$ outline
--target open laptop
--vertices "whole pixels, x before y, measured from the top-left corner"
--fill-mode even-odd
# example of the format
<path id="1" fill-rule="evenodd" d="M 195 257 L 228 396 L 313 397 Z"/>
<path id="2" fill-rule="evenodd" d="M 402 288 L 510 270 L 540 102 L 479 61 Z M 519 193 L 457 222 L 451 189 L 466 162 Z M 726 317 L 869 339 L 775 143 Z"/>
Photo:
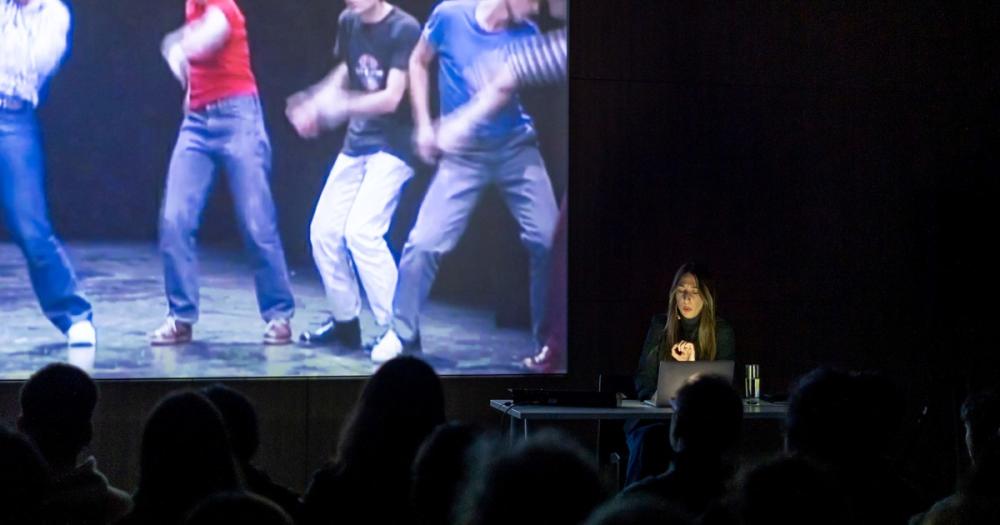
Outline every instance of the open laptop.
<path id="1" fill-rule="evenodd" d="M 681 387 L 693 377 L 701 375 L 710 375 L 721 376 L 732 384 L 734 373 L 735 361 L 704 361 L 682 362 L 670 360 L 660 362 L 655 407 L 669 407 L 671 402 L 676 396 Z M 652 401 L 645 401 L 646 404 L 653 404 Z"/>

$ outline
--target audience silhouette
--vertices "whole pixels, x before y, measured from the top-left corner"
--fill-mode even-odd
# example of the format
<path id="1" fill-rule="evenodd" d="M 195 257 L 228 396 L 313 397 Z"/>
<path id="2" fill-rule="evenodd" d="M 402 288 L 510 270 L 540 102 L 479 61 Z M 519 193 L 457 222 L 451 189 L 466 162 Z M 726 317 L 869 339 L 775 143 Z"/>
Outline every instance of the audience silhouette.
<path id="1" fill-rule="evenodd" d="M 818 368 L 798 379 L 791 391 L 785 428 L 785 453 L 732 474 L 738 470 L 744 405 L 728 381 L 717 376 L 696 376 L 678 391 L 669 430 L 669 444 L 674 453 L 667 471 L 632 484 L 610 501 L 592 457 L 569 436 L 549 428 L 512 444 L 464 422 L 445 423 L 445 402 L 440 378 L 426 362 L 406 355 L 387 362 L 366 382 L 342 431 L 332 459 L 314 474 L 304 497 L 276 483 L 253 462 L 261 443 L 256 407 L 243 393 L 221 384 L 167 394 L 149 414 L 141 437 L 138 488 L 132 497 L 111 486 L 87 451 L 94 434 L 92 421 L 99 397 L 97 384 L 82 370 L 67 364 L 50 364 L 35 372 L 21 388 L 17 432 L 0 425 L 0 523 L 49 525 L 86 524 L 163 525 L 233 523 L 272 525 L 311 524 L 522 525 L 623 525 L 627 524 L 706 525 L 860 524 L 969 525 L 1000 524 L 1000 394 L 991 390 L 968 396 L 961 408 L 970 467 L 955 493 L 929 507 L 895 467 L 892 445 L 902 425 L 904 399 L 883 375 Z"/>
<path id="2" fill-rule="evenodd" d="M 888 449 L 901 417 L 903 401 L 885 377 L 873 374 L 853 374 L 828 368 L 819 368 L 802 377 L 794 387 L 791 395 L 787 420 L 787 447 L 789 451 L 807 456 L 830 470 L 838 487 L 847 496 L 847 509 L 854 524 L 873 524 L 906 523 L 909 517 L 926 507 L 926 503 L 912 486 L 898 474 L 888 456 Z"/>
<path id="3" fill-rule="evenodd" d="M 473 425 L 454 423 L 438 426 L 428 437 L 419 450 L 414 461 L 410 503 L 413 522 L 419 525 L 445 525 L 453 522 L 452 511 L 461 487 L 466 482 L 471 462 L 469 451 L 483 432 Z"/>
<path id="4" fill-rule="evenodd" d="M 38 524 L 45 523 L 43 519 L 43 504 L 49 490 L 51 482 L 45 462 L 40 453 L 27 437 L 0 424 L 0 523 L 27 524 Z"/>
<path id="5" fill-rule="evenodd" d="M 978 524 L 1000 523 L 1000 503 L 996 502 L 1000 490 L 1000 433 L 1000 394 L 992 390 L 970 395 L 963 403 L 960 414 L 965 430 L 966 449 L 971 461 L 971 470 L 961 483 L 956 493 L 936 503 L 925 513 L 916 516 L 909 522 L 913 525 Z"/>
<path id="6" fill-rule="evenodd" d="M 132 504 L 131 497 L 125 492 L 111 486 L 104 475 L 97 468 L 96 458 L 89 456 L 81 458 L 81 454 L 91 441 L 93 432 L 92 418 L 98 399 L 98 386 L 83 370 L 68 364 L 54 363 L 45 366 L 30 377 L 20 391 L 20 414 L 17 421 L 18 428 L 33 441 L 49 466 L 52 484 L 46 500 L 46 519 L 59 524 L 102 524 L 114 522 L 130 511 Z"/>
<path id="7" fill-rule="evenodd" d="M 743 525 L 832 525 L 858 522 L 849 519 L 846 500 L 832 473 L 803 456 L 791 455 L 776 458 L 749 470 L 741 478 L 737 486 L 735 507 L 739 522 Z"/>
<path id="8" fill-rule="evenodd" d="M 597 508 L 584 523 L 584 525 L 693 525 L 696 521 L 690 516 L 661 498 L 646 494 L 635 493 L 621 495 Z"/>
<path id="9" fill-rule="evenodd" d="M 261 496 L 245 492 L 232 491 L 217 493 L 206 499 L 195 508 L 183 523 L 187 525 L 216 525 L 230 523 L 244 525 L 293 525 L 293 520 L 282 508 L 272 501 Z"/>
<path id="10" fill-rule="evenodd" d="M 481 440 L 473 449 L 477 461 L 457 510 L 457 523 L 464 525 L 505 525 L 509 524 L 530 525 L 575 525 L 585 520 L 592 510 L 603 502 L 607 495 L 591 458 L 571 438 L 553 431 L 540 431 L 507 451 L 494 439 Z"/>
<path id="11" fill-rule="evenodd" d="M 727 380 L 712 375 L 695 378 L 680 389 L 674 402 L 675 411 L 670 428 L 670 446 L 675 451 L 669 468 L 665 473 L 639 481 L 627 487 L 624 494 L 642 493 L 660 498 L 692 515 L 701 515 L 726 494 L 726 485 L 734 470 L 736 449 L 739 444 L 743 413 L 742 401 Z"/>
<path id="12" fill-rule="evenodd" d="M 256 409 L 247 397 L 238 391 L 221 384 L 214 384 L 201 391 L 218 409 L 227 428 L 235 457 L 246 486 L 249 491 L 264 497 L 277 504 L 289 515 L 297 519 L 301 512 L 299 497 L 294 491 L 275 482 L 261 469 L 254 465 L 252 461 L 259 447 L 259 429 Z"/>
<path id="13" fill-rule="evenodd" d="M 127 525 L 171 525 L 179 523 L 200 501 L 217 492 L 243 489 L 243 484 L 238 471 L 226 429 L 218 410 L 204 395 L 191 391 L 178 391 L 170 394 L 154 408 L 144 428 L 141 445 L 138 489 L 134 495 L 134 508 L 121 522 Z"/>
<path id="14" fill-rule="evenodd" d="M 432 430 L 445 421 L 444 398 L 440 379 L 429 364 L 415 357 L 403 356 L 391 360 L 382 365 L 367 382 L 342 433 L 335 457 L 328 465 L 316 472 L 304 497 L 303 521 L 308 524 L 331 523 L 400 523 L 407 519 L 411 480 L 411 467 L 419 447 Z"/>

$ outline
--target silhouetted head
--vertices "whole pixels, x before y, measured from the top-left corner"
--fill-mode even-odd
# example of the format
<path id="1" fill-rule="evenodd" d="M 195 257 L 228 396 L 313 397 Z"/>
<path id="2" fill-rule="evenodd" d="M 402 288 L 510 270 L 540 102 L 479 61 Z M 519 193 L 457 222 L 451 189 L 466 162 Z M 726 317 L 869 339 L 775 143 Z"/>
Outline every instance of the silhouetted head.
<path id="1" fill-rule="evenodd" d="M 960 510 L 962 525 L 971 524 L 980 525 L 1000 523 L 1000 500 L 997 496 L 1000 491 L 1000 448 L 995 441 L 990 441 L 977 451 L 977 457 L 969 476 L 962 484 L 960 492 L 962 496 Z"/>
<path id="2" fill-rule="evenodd" d="M 819 368 L 803 376 L 792 389 L 787 419 L 787 446 L 790 451 L 804 453 L 831 464 L 846 463 L 864 463 L 883 454 L 892 436 L 898 428 L 903 406 L 902 398 L 885 378 L 876 374 L 852 374 L 827 368 Z"/>
<path id="3" fill-rule="evenodd" d="M 845 501 L 829 473 L 806 458 L 798 456 L 782 456 L 751 469 L 740 478 L 737 489 L 738 511 L 744 525 L 797 525 L 801 524 L 830 525 L 846 523 Z"/>
<path id="4" fill-rule="evenodd" d="M 962 405 L 960 415 L 965 427 L 965 440 L 969 455 L 975 464 L 988 448 L 997 448 L 1000 443 L 1000 401 L 1000 395 L 993 389 L 968 396 Z"/>
<path id="5" fill-rule="evenodd" d="M 21 414 L 18 419 L 18 427 L 32 439 L 42 454 L 52 466 L 74 465 L 76 457 L 92 440 L 92 417 L 98 398 L 97 384 L 82 370 L 66 363 L 52 363 L 35 372 L 22 387 L 20 394 Z"/>
<path id="6" fill-rule="evenodd" d="M 693 519 L 682 511 L 674 507 L 664 500 L 647 494 L 624 494 L 602 505 L 594 511 L 583 525 L 689 525 L 694 523 Z"/>
<path id="7" fill-rule="evenodd" d="M 743 413 L 743 405 L 738 395 L 728 381 L 721 377 L 708 375 L 695 378 L 680 389 L 674 402 L 675 413 L 671 421 L 671 443 L 674 450 L 681 453 L 699 456 L 720 457 L 733 449 L 739 444 Z"/>
<path id="8" fill-rule="evenodd" d="M 244 525 L 292 525 L 292 520 L 287 513 L 276 504 L 265 498 L 251 493 L 235 491 L 216 493 L 199 504 L 198 504 L 185 521 L 184 525 L 215 525 L 229 523 Z"/>
<path id="9" fill-rule="evenodd" d="M 868 371 L 850 373 L 853 384 L 852 390 L 857 408 L 854 412 L 855 416 L 854 423 L 858 429 L 864 429 L 864 440 L 868 442 L 862 449 L 869 456 L 887 456 L 894 441 L 898 435 L 902 424 L 905 408 L 905 400 L 902 394 L 890 380 L 883 373 Z"/>
<path id="10" fill-rule="evenodd" d="M 229 433 L 230 441 L 236 458 L 241 462 L 249 462 L 256 452 L 259 446 L 259 430 L 256 410 L 248 398 L 240 392 L 224 385 L 216 383 L 205 388 L 200 391 L 208 398 L 220 413 Z"/>
<path id="11" fill-rule="evenodd" d="M 804 453 L 825 459 L 830 459 L 844 453 L 844 447 L 855 448 L 860 441 L 856 435 L 860 433 L 855 429 L 849 429 L 847 422 L 843 419 L 855 408 L 851 391 L 852 385 L 849 375 L 845 373 L 826 368 L 818 368 L 803 376 L 794 387 L 790 396 L 787 418 L 787 447 L 789 451 Z M 831 417 L 835 413 L 839 417 Z"/>
<path id="12" fill-rule="evenodd" d="M 169 522 L 179 521 L 196 503 L 216 492 L 240 489 L 241 484 L 225 426 L 217 409 L 205 396 L 190 390 L 171 393 L 156 406 L 147 420 L 142 437 L 139 482 L 135 498 L 135 513 L 146 519 Z"/>
<path id="13" fill-rule="evenodd" d="M 448 423 L 438 427 L 431 433 L 418 450 L 413 466 L 413 477 L 410 502 L 416 524 L 438 524 L 449 523 L 453 521 L 452 511 L 462 485 L 467 481 L 470 465 L 469 451 L 476 440 L 482 433 L 480 429 L 471 425 L 455 423 Z"/>
<path id="14" fill-rule="evenodd" d="M 382 477 L 402 477 L 408 481 L 413 460 L 420 445 L 436 426 L 444 423 L 444 398 L 440 379 L 430 365 L 419 359 L 407 356 L 393 359 L 383 364 L 365 385 L 341 436 L 336 462 L 340 470 L 345 473 L 364 474 L 375 469 L 386 469 L 377 474 Z"/>
<path id="15" fill-rule="evenodd" d="M 473 452 L 477 458 L 477 463 L 458 508 L 459 523 L 466 525 L 519 524 L 574 525 L 580 523 L 604 500 L 606 495 L 591 457 L 569 437 L 555 431 L 541 431 L 508 450 L 503 450 L 495 443 L 485 440 L 476 445 Z M 539 502 L 535 505 L 518 505 L 511 502 Z"/>

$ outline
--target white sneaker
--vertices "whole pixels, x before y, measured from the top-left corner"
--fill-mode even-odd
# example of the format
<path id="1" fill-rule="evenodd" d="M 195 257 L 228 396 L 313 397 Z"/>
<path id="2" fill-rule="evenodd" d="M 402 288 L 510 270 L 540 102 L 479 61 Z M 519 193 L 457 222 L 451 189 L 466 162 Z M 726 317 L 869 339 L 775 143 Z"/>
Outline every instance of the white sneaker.
<path id="1" fill-rule="evenodd" d="M 92 322 L 88 320 L 74 322 L 66 333 L 68 346 L 76 348 L 81 347 L 92 347 L 96 346 L 96 331 Z"/>
<path id="2" fill-rule="evenodd" d="M 390 329 L 383 335 L 372 349 L 371 354 L 371 360 L 375 363 L 381 364 L 398 356 L 403 353 L 403 344 L 395 332 Z"/>

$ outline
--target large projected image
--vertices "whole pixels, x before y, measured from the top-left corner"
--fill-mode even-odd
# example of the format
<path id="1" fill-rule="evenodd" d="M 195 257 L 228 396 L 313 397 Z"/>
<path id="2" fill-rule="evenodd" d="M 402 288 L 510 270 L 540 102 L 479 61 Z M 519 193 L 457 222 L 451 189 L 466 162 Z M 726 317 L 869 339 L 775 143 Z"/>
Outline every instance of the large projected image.
<path id="1" fill-rule="evenodd" d="M 399 355 L 418 355 L 443 375 L 565 373 L 567 368 L 567 167 L 568 163 L 567 0 L 325 0 L 286 2 L 263 0 L 163 0 L 113 3 L 100 0 L 0 0 L 0 195 L 5 227 L 0 235 L 0 379 L 23 379 L 50 361 L 68 361 L 101 378 L 360 376 Z"/>

